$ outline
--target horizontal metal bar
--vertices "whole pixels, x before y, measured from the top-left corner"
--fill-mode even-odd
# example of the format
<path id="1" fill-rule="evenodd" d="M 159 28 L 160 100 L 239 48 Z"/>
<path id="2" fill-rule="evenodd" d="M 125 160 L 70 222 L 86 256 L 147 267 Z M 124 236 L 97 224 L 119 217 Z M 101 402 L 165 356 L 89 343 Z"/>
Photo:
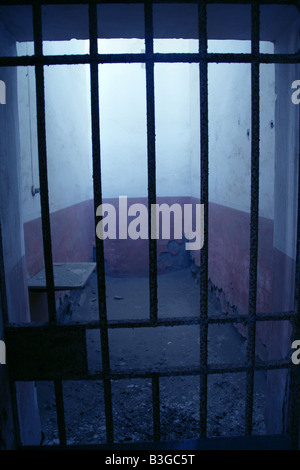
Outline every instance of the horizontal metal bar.
<path id="1" fill-rule="evenodd" d="M 37 56 L 36 55 L 15 57 L 11 56 L 4 57 L 0 57 L 0 67 L 22 66 L 47 65 L 63 65 L 99 63 L 99 64 L 142 63 L 149 61 L 156 63 L 198 63 L 202 60 L 200 54 L 196 53 L 154 53 L 150 58 L 145 54 L 140 54 L 124 53 L 122 54 L 84 54 Z M 300 50 L 293 54 L 269 54 L 261 53 L 255 56 L 250 53 L 208 53 L 206 59 L 208 63 L 248 63 L 257 62 L 265 64 L 295 64 L 300 62 Z"/>
<path id="2" fill-rule="evenodd" d="M 100 372 L 94 373 L 87 373 L 72 375 L 61 375 L 60 379 L 65 381 L 72 380 L 118 380 L 139 378 L 143 379 L 157 377 L 173 377 L 198 376 L 202 373 L 209 375 L 239 373 L 246 373 L 249 369 L 248 365 L 244 363 L 239 364 L 233 363 L 221 363 L 219 364 L 209 364 L 204 368 L 200 367 L 166 367 L 143 369 L 133 369 L 124 371 L 119 369 L 113 369 L 113 367 L 109 373 Z M 254 363 L 253 371 L 264 371 L 271 370 L 290 369 L 296 367 L 290 360 L 273 360 L 275 361 L 258 362 Z M 48 381 L 53 379 L 52 375 L 40 377 L 34 377 L 30 375 L 23 374 L 21 378 L 17 378 L 18 381 L 30 381 L 35 380 Z"/>
<path id="3" fill-rule="evenodd" d="M 53 5 L 53 3 L 60 5 L 69 4 L 64 0 L 55 0 L 55 3 L 51 0 L 2 0 L 1 6 L 24 5 L 38 4 L 43 5 Z M 143 4 L 145 0 L 99 0 L 93 3 L 104 4 Z M 293 5 L 298 6 L 297 0 L 260 0 L 260 4 L 265 5 Z M 198 0 L 183 0 L 174 2 L 174 0 L 152 0 L 152 4 L 169 4 L 178 3 L 193 4 L 198 3 Z M 233 4 L 233 0 L 207 0 L 206 3 L 211 5 L 216 4 Z M 72 0 L 72 4 L 89 4 L 91 0 Z M 234 2 L 234 5 L 243 4 L 251 4 L 251 0 L 238 0 Z"/>
<path id="4" fill-rule="evenodd" d="M 119 328 L 144 328 L 168 326 L 196 325 L 207 324 L 217 324 L 240 323 L 246 324 L 254 321 L 258 322 L 269 321 L 293 321 L 297 318 L 295 312 L 289 311 L 290 312 L 271 313 L 267 314 L 263 313 L 259 313 L 250 318 L 248 315 L 212 315 L 206 318 L 199 318 L 199 316 L 181 317 L 170 317 L 160 318 L 155 321 L 152 321 L 148 319 L 141 319 L 107 320 L 107 327 L 112 329 Z M 56 325 L 60 328 L 67 329 L 73 326 L 75 330 L 79 327 L 87 329 L 96 329 L 101 327 L 101 323 L 98 319 L 86 322 L 77 322 L 69 321 L 66 325 L 66 323 L 57 322 Z M 7 329 L 12 328 L 37 328 L 44 327 L 46 330 L 48 327 L 48 323 L 24 323 L 20 324 L 10 323 L 6 326 Z"/>

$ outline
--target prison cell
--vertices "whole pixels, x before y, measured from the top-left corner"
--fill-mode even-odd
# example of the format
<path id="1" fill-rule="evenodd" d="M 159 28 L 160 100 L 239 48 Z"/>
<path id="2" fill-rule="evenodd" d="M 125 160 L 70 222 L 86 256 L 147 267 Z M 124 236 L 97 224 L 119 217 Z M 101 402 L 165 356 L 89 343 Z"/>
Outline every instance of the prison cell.
<path id="1" fill-rule="evenodd" d="M 41 325 L 26 324 L 20 325 L 8 322 L 3 249 L 1 253 L 1 293 L 7 349 L 7 356 L 12 394 L 17 443 L 21 446 L 15 388 L 16 381 L 50 380 L 54 382 L 60 446 L 67 446 L 62 380 L 99 380 L 103 381 L 105 408 L 107 445 L 114 445 L 114 426 L 111 381 L 138 378 L 151 378 L 152 385 L 153 440 L 158 443 L 161 439 L 160 408 L 160 379 L 165 377 L 188 376 L 198 376 L 200 383 L 199 408 L 200 412 L 199 432 L 195 439 L 207 439 L 207 382 L 209 374 L 246 373 L 245 407 L 245 436 L 252 436 L 254 380 L 255 371 L 289 369 L 289 420 L 288 432 L 293 448 L 298 448 L 299 438 L 299 414 L 300 386 L 299 369 L 288 360 L 277 360 L 257 361 L 255 355 L 257 322 L 290 321 L 293 327 L 293 339 L 300 339 L 299 315 L 300 241 L 299 185 L 300 179 L 298 174 L 297 256 L 295 278 L 295 307 L 293 311 L 276 313 L 257 313 L 258 229 L 259 206 L 260 108 L 260 64 L 299 64 L 299 53 L 264 54 L 260 52 L 260 6 L 284 3 L 279 1 L 251 1 L 251 53 L 209 53 L 207 47 L 207 5 L 230 3 L 225 1 L 199 0 L 198 4 L 198 27 L 199 53 L 154 53 L 153 4 L 166 2 L 139 2 L 144 5 L 145 37 L 145 52 L 134 54 L 98 54 L 97 4 L 106 2 L 80 2 L 88 5 L 89 15 L 89 55 L 44 55 L 41 9 L 42 2 L 24 2 L 32 7 L 34 34 L 34 56 L 0 57 L 0 67 L 16 67 L 22 65 L 35 66 L 36 88 L 38 148 L 42 227 L 49 322 Z M 150 315 L 148 320 L 107 320 L 104 251 L 103 241 L 96 237 L 96 253 L 99 319 L 74 325 L 61 323 L 57 320 L 56 311 L 48 188 L 44 78 L 44 67 L 48 65 L 65 64 L 88 64 L 90 68 L 94 212 L 102 202 L 101 155 L 101 129 L 99 115 L 99 64 L 124 63 L 145 63 L 146 76 L 147 142 L 148 204 L 156 204 L 156 166 L 154 64 L 161 63 L 199 63 L 200 89 L 200 142 L 201 188 L 200 200 L 204 207 L 204 244 L 200 256 L 200 311 L 198 316 L 159 318 L 157 304 L 157 243 L 150 235 L 151 215 L 149 210 L 149 285 Z M 209 63 L 248 63 L 251 67 L 251 180 L 249 306 L 247 314 L 207 316 L 208 274 L 209 208 L 208 202 L 209 140 L 208 115 L 208 67 Z M 111 369 L 108 329 L 139 328 L 168 328 L 185 325 L 198 325 L 200 329 L 200 367 L 165 367 L 126 371 Z M 209 364 L 207 352 L 208 326 L 214 324 L 240 324 L 248 326 L 247 361 L 243 364 Z M 99 330 L 101 339 L 102 372 L 92 374 L 87 370 L 85 338 L 87 330 Z M 288 4 L 299 6 L 298 2 L 289 1 Z M 8 4 L 19 5 L 18 0 Z M 235 2 L 243 5 L 248 2 Z M 122 3 L 140 3 L 131 1 Z"/>

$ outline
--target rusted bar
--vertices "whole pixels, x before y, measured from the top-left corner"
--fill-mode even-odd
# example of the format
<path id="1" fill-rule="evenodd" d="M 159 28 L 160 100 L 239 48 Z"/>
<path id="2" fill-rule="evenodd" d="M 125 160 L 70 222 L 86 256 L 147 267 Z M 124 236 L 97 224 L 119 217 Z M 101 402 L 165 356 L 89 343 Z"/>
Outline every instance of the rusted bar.
<path id="1" fill-rule="evenodd" d="M 111 380 L 133 379 L 138 378 L 144 379 L 152 378 L 154 375 L 158 377 L 176 377 L 199 376 L 201 371 L 200 366 L 186 367 L 188 366 L 176 367 L 164 367 L 156 368 L 134 369 L 127 371 L 116 369 L 111 370 L 110 374 L 104 374 L 102 371 L 94 373 L 75 371 L 71 377 L 69 373 L 65 374 L 62 372 L 58 373 L 54 371 L 50 375 L 44 374 L 41 378 L 38 374 L 32 375 L 26 368 L 26 363 L 20 375 L 14 375 L 15 380 L 20 381 L 42 380 L 46 381 L 58 379 L 66 381 L 69 380 L 103 380 L 108 377 Z M 208 365 L 205 370 L 207 375 L 220 374 L 245 373 L 249 368 L 247 363 L 225 363 L 219 364 Z M 277 360 L 254 363 L 254 369 L 257 371 L 280 370 L 285 369 L 291 369 L 293 365 L 290 359 Z"/>
<path id="2" fill-rule="evenodd" d="M 56 407 L 57 421 L 59 437 L 60 445 L 66 445 L 66 435 L 65 418 L 64 409 L 63 394 L 62 381 L 60 380 L 54 380 L 54 388 L 56 400 Z"/>
<path id="3" fill-rule="evenodd" d="M 208 75 L 207 52 L 207 19 L 206 2 L 202 0 L 198 4 L 199 43 L 200 65 L 200 153 L 201 182 L 200 195 L 201 202 L 204 206 L 204 244 L 201 250 L 200 257 L 200 320 L 206 320 L 208 315 L 208 158 Z M 202 322 L 200 329 L 200 437 L 205 438 L 207 435 L 207 371 L 206 373 L 208 350 L 207 352 L 208 342 L 208 326 L 206 322 Z"/>
<path id="4" fill-rule="evenodd" d="M 153 322 L 147 319 L 139 319 L 109 320 L 106 322 L 107 328 L 115 329 L 120 328 L 168 327 L 185 325 L 216 324 L 242 323 L 242 324 L 246 325 L 251 321 L 247 315 L 212 315 L 204 319 L 200 319 L 199 316 L 177 317 L 171 317 L 159 318 L 157 321 Z M 292 322 L 296 319 L 296 315 L 294 311 L 290 312 L 282 312 L 266 314 L 256 314 L 254 318 L 256 322 L 265 321 L 280 321 L 287 320 Z M 69 320 L 67 325 L 61 322 L 56 323 L 60 329 L 66 329 L 72 326 L 76 328 L 81 327 L 85 329 L 96 329 L 101 328 L 101 321 L 97 320 L 92 320 L 85 322 L 75 321 Z M 49 323 L 24 323 L 20 324 L 8 323 L 6 328 L 16 328 L 14 327 L 28 328 L 43 327 L 47 329 Z"/>
<path id="5" fill-rule="evenodd" d="M 56 65 L 89 64 L 94 62 L 99 64 L 120 63 L 145 63 L 147 55 L 138 53 L 125 53 L 123 54 L 94 54 L 92 58 L 89 54 L 72 55 L 49 55 L 40 57 L 30 56 L 8 57 L 10 56 L 0 57 L 0 67 L 21 66 L 48 65 Z M 154 63 L 199 63 L 199 53 L 153 53 L 153 59 Z M 207 63 L 252 63 L 254 58 L 251 53 L 207 53 Z M 258 63 L 271 64 L 277 63 L 280 64 L 292 64 L 299 63 L 300 59 L 300 52 L 290 54 L 270 54 L 260 53 L 257 57 Z"/>
<path id="6" fill-rule="evenodd" d="M 48 191 L 47 158 L 46 133 L 45 109 L 44 74 L 43 65 L 35 65 L 36 87 L 37 124 L 38 152 L 40 189 L 41 205 L 41 212 L 43 244 L 47 293 L 48 310 L 49 322 L 56 322 L 56 311 L 54 287 L 53 262 L 52 253 L 50 218 L 49 198 Z M 42 40 L 42 26 L 41 7 L 38 5 L 33 5 L 34 44 L 35 57 L 43 57 Z"/>
<path id="7" fill-rule="evenodd" d="M 156 204 L 156 158 L 155 135 L 155 106 L 154 83 L 153 41 L 153 19 L 152 4 L 150 1 L 145 3 L 145 45 L 146 67 L 146 95 L 147 117 L 147 159 L 148 181 L 148 207 L 151 208 L 153 204 Z M 157 306 L 158 302 L 157 293 L 157 246 L 156 239 L 151 236 L 152 219 L 153 215 L 150 209 L 148 211 L 149 249 L 149 283 L 150 305 L 150 317 L 151 321 L 157 321 Z"/>
<path id="8" fill-rule="evenodd" d="M 152 376 L 152 393 L 153 415 L 153 433 L 154 441 L 160 441 L 161 432 L 160 425 L 160 402 L 159 381 L 159 375 L 156 374 Z"/>
<path id="9" fill-rule="evenodd" d="M 106 291 L 105 278 L 104 251 L 104 242 L 98 236 L 96 238 L 97 285 L 98 287 L 98 303 L 100 327 L 101 348 L 103 375 L 103 380 L 105 407 L 107 443 L 112 443 L 114 439 L 113 426 L 112 404 L 111 383 L 107 375 L 110 371 L 109 344 L 107 325 Z M 94 202 L 95 228 L 97 223 L 96 218 L 96 210 L 102 203 L 101 160 L 100 147 L 100 122 L 99 99 L 99 75 L 98 68 L 99 66 L 97 62 L 90 63 L 91 93 L 91 112 L 92 134 L 93 177 Z M 97 4 L 91 3 L 89 6 L 89 24 L 90 46 L 90 55 L 93 56 L 97 54 L 98 47 L 97 44 L 98 39 L 97 20 Z"/>
<path id="10" fill-rule="evenodd" d="M 249 316 L 247 346 L 247 360 L 249 368 L 247 372 L 246 395 L 245 426 L 245 433 L 250 436 L 252 432 L 253 404 L 254 376 L 255 348 L 256 340 L 256 323 L 255 319 L 256 311 L 257 289 L 258 244 L 259 203 L 259 148 L 260 120 L 259 107 L 260 103 L 259 82 L 259 63 L 256 59 L 259 52 L 260 9 L 258 1 L 252 3 L 251 17 L 252 25 L 252 36 L 251 40 L 252 52 L 254 59 L 251 65 L 251 129 L 252 133 L 251 140 L 251 203 L 250 226 L 250 255 L 249 278 Z"/>
<path id="11" fill-rule="evenodd" d="M 53 266 L 50 218 L 49 198 L 48 191 L 47 160 L 46 132 L 45 111 L 44 74 L 43 65 L 35 65 L 36 87 L 37 119 L 38 154 L 41 204 L 41 213 L 45 270 L 49 322 L 53 324 L 56 320 L 56 313 Z M 41 6 L 34 4 L 33 8 L 34 48 L 36 57 L 43 57 L 43 52 L 42 23 Z M 62 386 L 61 382 L 55 381 L 55 395 L 60 444 L 66 444 L 65 433 L 65 422 L 63 405 Z"/>

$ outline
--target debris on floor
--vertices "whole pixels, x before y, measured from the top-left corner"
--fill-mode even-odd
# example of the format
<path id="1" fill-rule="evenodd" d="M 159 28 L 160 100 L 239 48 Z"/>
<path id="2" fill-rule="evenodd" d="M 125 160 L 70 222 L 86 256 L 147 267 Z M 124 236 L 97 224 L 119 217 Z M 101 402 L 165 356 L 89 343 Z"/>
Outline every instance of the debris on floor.
<path id="1" fill-rule="evenodd" d="M 123 328 L 109 330 L 110 362 L 112 369 L 128 370 L 134 368 L 198 366 L 200 352 L 199 325 L 127 329 Z M 94 444 L 106 442 L 105 414 L 102 382 L 98 380 L 64 381 L 63 385 L 67 444 Z M 162 440 L 192 439 L 199 437 L 200 376 L 160 377 L 160 414 Z M 152 388 L 151 379 L 112 380 L 112 396 L 115 442 L 149 441 L 153 439 L 152 408 Z M 245 414 L 246 373 L 226 374 L 213 374 L 208 376 L 208 437 L 243 435 Z M 158 316 L 190 316 L 199 314 L 200 304 L 199 288 L 189 268 L 158 276 Z M 147 278 L 106 278 L 107 311 L 109 319 L 140 319 L 149 317 L 149 287 Z M 245 341 L 232 324 L 216 325 L 209 325 L 208 340 L 208 363 L 245 362 Z M 56 444 L 58 439 L 53 383 L 38 382 L 38 395 L 44 440 L 42 444 Z M 82 294 L 82 300 L 73 305 L 71 320 L 78 321 L 98 320 L 97 283 L 96 276 L 94 272 Z M 255 377 L 254 406 L 254 434 L 265 434 L 264 415 L 266 381 L 264 372 L 256 372 Z M 101 354 L 100 335 L 98 330 L 87 330 L 87 343 L 89 370 L 94 373 L 101 370 Z M 209 291 L 209 314 L 221 313 L 220 303 L 213 291 Z"/>

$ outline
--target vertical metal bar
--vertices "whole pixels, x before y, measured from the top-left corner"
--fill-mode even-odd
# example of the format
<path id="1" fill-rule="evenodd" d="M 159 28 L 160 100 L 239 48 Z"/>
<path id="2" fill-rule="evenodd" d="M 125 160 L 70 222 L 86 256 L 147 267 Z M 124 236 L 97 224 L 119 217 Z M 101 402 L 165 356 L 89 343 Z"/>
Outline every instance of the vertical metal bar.
<path id="1" fill-rule="evenodd" d="M 49 322 L 56 322 L 56 314 L 54 284 L 50 219 L 50 214 L 48 188 L 47 161 L 46 133 L 45 110 L 44 74 L 44 70 L 42 65 L 35 65 L 36 85 L 37 119 L 38 154 L 39 160 L 40 195 L 41 197 L 41 210 L 43 241 L 45 268 L 47 292 L 48 308 Z M 42 24 L 41 5 L 33 4 L 33 11 L 34 43 L 35 56 L 38 58 L 43 56 L 42 41 Z M 65 444 L 65 423 L 62 390 L 62 384 L 55 381 L 55 391 L 56 407 L 59 431 L 60 444 Z"/>
<path id="2" fill-rule="evenodd" d="M 246 399 L 245 422 L 245 433 L 250 436 L 252 432 L 253 404 L 254 376 L 256 332 L 256 324 L 255 320 L 257 292 L 258 242 L 259 206 L 259 150 L 260 128 L 260 119 L 259 108 L 260 102 L 259 79 L 259 60 L 258 62 L 259 46 L 260 12 L 259 1 L 252 2 L 251 16 L 252 32 L 251 42 L 252 48 L 251 79 L 251 128 L 252 132 L 251 141 L 251 203 L 250 226 L 250 255 L 249 278 L 249 307 L 248 314 L 250 318 L 248 325 L 247 358 L 248 369 L 246 375 Z"/>
<path id="3" fill-rule="evenodd" d="M 160 403 L 159 382 L 159 376 L 155 374 L 152 378 L 152 392 L 153 414 L 153 431 L 154 441 L 160 441 L 161 432 L 160 427 Z"/>
<path id="4" fill-rule="evenodd" d="M 145 42 L 146 64 L 146 95 L 147 117 L 147 152 L 148 164 L 147 168 L 148 178 L 148 222 L 149 244 L 149 282 L 150 304 L 150 318 L 153 322 L 157 320 L 157 307 L 158 302 L 157 295 L 157 248 L 156 239 L 151 237 L 152 217 L 156 215 L 151 212 L 152 204 L 156 204 L 156 159 L 155 136 L 155 106 L 154 83 L 153 39 L 153 9 L 152 2 L 144 2 L 145 13 Z M 159 441 L 161 432 L 160 429 L 160 407 L 159 384 L 159 376 L 152 376 L 152 395 L 153 417 L 153 431 L 154 441 Z"/>
<path id="5" fill-rule="evenodd" d="M 9 320 L 8 313 L 8 309 L 6 289 L 5 265 L 4 262 L 4 251 L 2 233 L 2 226 L 0 220 L 0 302 L 1 300 L 0 311 L 2 312 L 3 324 L 4 329 Z M 12 412 L 14 425 L 14 429 L 13 430 L 16 447 L 21 447 L 21 435 L 19 415 L 17 398 L 16 385 L 14 381 L 9 378 L 9 387 L 11 395 Z"/>
<path id="6" fill-rule="evenodd" d="M 198 4 L 199 45 L 200 61 L 200 139 L 201 160 L 200 164 L 201 172 L 201 186 L 200 193 L 201 203 L 204 204 L 204 244 L 200 254 L 200 319 L 205 321 L 200 322 L 200 437 L 205 438 L 207 434 L 207 354 L 208 326 L 206 322 L 208 311 L 208 307 L 207 303 L 208 299 L 207 293 L 208 281 L 208 188 L 209 181 L 208 176 L 208 76 L 207 47 L 207 15 L 206 0 L 201 0 Z"/>
<path id="7" fill-rule="evenodd" d="M 292 449 L 297 450 L 300 446 L 300 365 L 293 365 L 291 368 L 289 383 L 289 431 L 291 438 Z M 296 258 L 295 281 L 295 309 L 296 317 L 293 323 L 292 341 L 299 340 L 300 336 L 300 109 L 299 107 L 298 119 L 299 145 L 298 152 L 298 193 L 297 224 L 297 239 Z"/>
<path id="8" fill-rule="evenodd" d="M 43 65 L 35 65 L 36 87 L 37 119 L 38 156 L 39 164 L 40 195 L 41 199 L 41 213 L 45 270 L 47 290 L 48 312 L 50 322 L 56 322 L 56 312 L 54 286 L 54 281 L 51 238 L 50 217 L 48 186 L 47 163 L 46 133 L 45 112 L 44 73 Z M 37 59 L 43 55 L 42 46 L 42 29 L 41 6 L 34 3 L 33 10 L 34 42 L 35 55 Z"/>
<path id="9" fill-rule="evenodd" d="M 107 377 L 110 373 L 109 341 L 108 337 L 107 320 L 106 294 L 105 277 L 104 252 L 104 242 L 96 236 L 97 285 L 98 287 L 98 302 L 100 326 L 101 349 L 102 357 L 102 368 L 104 377 L 103 381 L 105 406 L 107 442 L 112 443 L 114 439 L 112 405 L 111 381 Z M 94 213 L 96 214 L 97 207 L 102 204 L 101 164 L 100 143 L 100 123 L 99 100 L 99 79 L 98 64 L 95 60 L 90 63 L 91 83 L 91 108 L 92 130 L 93 177 L 94 203 Z M 90 52 L 91 57 L 96 56 L 98 49 L 97 43 L 98 39 L 97 16 L 97 4 L 89 3 L 89 18 Z"/>
<path id="10" fill-rule="evenodd" d="M 60 445 L 66 445 L 66 438 L 65 419 L 64 412 L 63 393 L 62 384 L 61 380 L 55 380 L 54 383 L 55 390 L 56 404 L 57 421 Z"/>
<path id="11" fill-rule="evenodd" d="M 153 322 L 157 320 L 157 247 L 156 239 L 151 237 L 152 216 L 151 211 L 152 204 L 156 204 L 156 161 L 155 138 L 155 106 L 154 83 L 154 71 L 153 48 L 153 14 L 152 1 L 144 3 L 145 13 L 145 42 L 146 64 L 146 93 L 147 115 L 147 143 L 148 165 L 148 213 L 149 235 L 149 279 L 150 301 L 150 318 Z"/>

